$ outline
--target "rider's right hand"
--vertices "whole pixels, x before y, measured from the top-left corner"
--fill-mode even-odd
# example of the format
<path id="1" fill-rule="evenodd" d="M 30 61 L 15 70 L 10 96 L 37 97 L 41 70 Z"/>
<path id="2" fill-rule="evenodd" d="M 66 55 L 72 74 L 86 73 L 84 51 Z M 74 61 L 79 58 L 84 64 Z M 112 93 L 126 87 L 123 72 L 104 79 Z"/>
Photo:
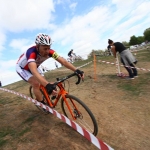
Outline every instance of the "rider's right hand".
<path id="1" fill-rule="evenodd" d="M 55 89 L 56 91 L 56 86 L 57 85 L 53 84 L 48 83 L 45 88 L 46 88 L 46 89 L 48 93 L 48 94 L 52 94 L 54 91 Z"/>

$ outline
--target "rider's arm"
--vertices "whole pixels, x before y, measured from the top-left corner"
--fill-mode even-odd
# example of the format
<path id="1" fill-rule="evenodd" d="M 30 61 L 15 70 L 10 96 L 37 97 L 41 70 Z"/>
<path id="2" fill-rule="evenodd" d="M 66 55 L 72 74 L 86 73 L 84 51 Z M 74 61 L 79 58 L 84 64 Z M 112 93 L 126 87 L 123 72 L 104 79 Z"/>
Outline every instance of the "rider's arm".
<path id="1" fill-rule="evenodd" d="M 111 49 L 112 52 L 114 57 L 116 58 L 116 51 L 115 46 L 112 46 Z"/>
<path id="2" fill-rule="evenodd" d="M 75 67 L 70 63 L 63 58 L 62 57 L 58 57 L 57 60 L 57 61 L 63 65 L 67 68 L 73 71 L 74 71 L 79 74 L 79 75 L 83 80 L 84 78 L 84 72 L 80 70 Z"/>
<path id="3" fill-rule="evenodd" d="M 35 62 L 30 62 L 28 65 L 29 68 L 34 77 L 36 77 L 36 78 L 39 82 L 41 84 L 45 87 L 49 82 L 47 82 L 45 78 L 39 74 L 39 72 L 37 70 L 37 66 Z"/>
<path id="4" fill-rule="evenodd" d="M 74 71 L 78 68 L 75 68 L 72 64 L 67 61 L 62 57 L 58 57 L 57 61 L 67 68 L 73 71 Z"/>

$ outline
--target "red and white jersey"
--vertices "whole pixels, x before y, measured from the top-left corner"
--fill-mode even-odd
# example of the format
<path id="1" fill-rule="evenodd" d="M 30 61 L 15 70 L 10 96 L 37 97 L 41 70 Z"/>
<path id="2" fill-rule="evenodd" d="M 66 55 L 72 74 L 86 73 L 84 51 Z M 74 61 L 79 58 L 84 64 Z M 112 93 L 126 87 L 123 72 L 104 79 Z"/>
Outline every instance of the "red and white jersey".
<path id="1" fill-rule="evenodd" d="M 28 67 L 28 63 L 33 62 L 35 62 L 37 65 L 37 67 L 43 62 L 49 58 L 51 57 L 55 59 L 57 59 L 59 56 L 55 51 L 51 49 L 49 50 L 49 54 L 47 58 L 41 56 L 38 52 L 36 48 L 36 46 L 32 46 L 34 47 L 29 48 L 26 52 L 22 54 L 17 62 L 18 65 L 23 69 L 30 71 Z"/>

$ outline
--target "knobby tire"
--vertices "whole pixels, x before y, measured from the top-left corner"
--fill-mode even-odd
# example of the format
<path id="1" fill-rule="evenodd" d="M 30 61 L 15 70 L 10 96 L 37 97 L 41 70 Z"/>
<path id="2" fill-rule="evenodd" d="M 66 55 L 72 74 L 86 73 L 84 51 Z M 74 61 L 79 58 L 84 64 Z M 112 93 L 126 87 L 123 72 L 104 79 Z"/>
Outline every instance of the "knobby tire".
<path id="1" fill-rule="evenodd" d="M 88 107 L 79 99 L 74 96 L 66 94 L 68 95 L 64 96 L 66 97 L 66 99 L 69 104 L 69 105 L 74 113 L 74 117 L 75 115 L 76 117 L 75 121 L 70 114 L 70 113 L 63 98 L 61 100 L 61 104 L 62 110 L 65 116 L 69 119 L 76 122 L 78 124 L 85 129 L 91 133 L 96 136 L 98 132 L 98 126 L 96 120 L 94 116 Z M 81 115 L 76 115 L 78 114 L 76 110 L 71 101 L 73 101 L 77 107 L 77 108 Z"/>

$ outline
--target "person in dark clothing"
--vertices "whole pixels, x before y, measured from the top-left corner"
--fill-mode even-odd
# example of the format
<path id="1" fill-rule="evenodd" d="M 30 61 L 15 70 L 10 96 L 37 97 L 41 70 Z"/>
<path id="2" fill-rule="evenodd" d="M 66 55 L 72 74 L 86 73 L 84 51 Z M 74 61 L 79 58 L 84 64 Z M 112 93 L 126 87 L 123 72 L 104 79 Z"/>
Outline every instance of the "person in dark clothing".
<path id="1" fill-rule="evenodd" d="M 71 62 L 73 62 L 73 55 L 76 56 L 74 52 L 73 54 L 73 49 L 71 49 L 68 54 L 70 61 Z"/>
<path id="2" fill-rule="evenodd" d="M 2 87 L 2 84 L 0 80 L 0 87 Z"/>
<path id="3" fill-rule="evenodd" d="M 134 65 L 135 63 L 136 65 L 137 61 L 130 51 L 127 49 L 125 47 L 122 43 L 118 42 L 115 42 L 115 43 L 111 40 L 109 38 L 108 43 L 111 47 L 111 49 L 115 58 L 116 58 L 116 53 L 119 52 L 121 60 L 121 61 L 128 72 L 129 74 L 129 79 L 134 79 L 134 77 L 137 77 L 137 70 Z"/>
<path id="4" fill-rule="evenodd" d="M 111 54 L 111 46 L 109 45 L 108 44 L 107 49 L 109 53 L 110 56 Z"/>

